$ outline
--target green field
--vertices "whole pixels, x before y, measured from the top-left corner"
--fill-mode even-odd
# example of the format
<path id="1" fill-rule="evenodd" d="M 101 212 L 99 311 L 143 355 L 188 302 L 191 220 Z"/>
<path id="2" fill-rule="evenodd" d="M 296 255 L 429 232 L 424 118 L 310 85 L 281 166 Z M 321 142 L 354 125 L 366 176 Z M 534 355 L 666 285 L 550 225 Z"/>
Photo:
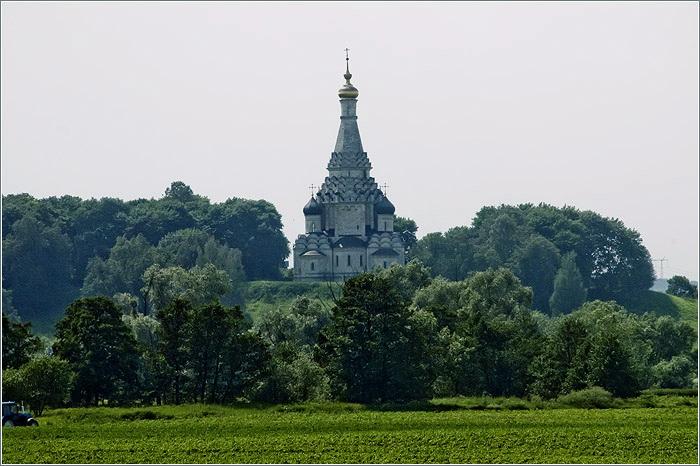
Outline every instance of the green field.
<path id="1" fill-rule="evenodd" d="M 404 410 L 376 410 L 352 404 L 329 403 L 263 407 L 229 407 L 205 405 L 170 406 L 146 408 L 98 408 L 54 410 L 41 417 L 41 427 L 3 429 L 3 463 L 175 463 L 415 463 L 697 463 L 697 406 L 672 406 L 661 408 L 636 408 L 597 410 L 571 409 L 464 409 L 442 405 L 446 409 Z"/>

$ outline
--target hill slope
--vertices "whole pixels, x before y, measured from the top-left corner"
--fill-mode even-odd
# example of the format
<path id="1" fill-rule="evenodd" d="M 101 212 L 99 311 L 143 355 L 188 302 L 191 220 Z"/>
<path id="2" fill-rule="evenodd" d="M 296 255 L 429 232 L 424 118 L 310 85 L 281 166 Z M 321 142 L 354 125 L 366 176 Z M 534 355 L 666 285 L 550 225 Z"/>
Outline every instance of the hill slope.
<path id="1" fill-rule="evenodd" d="M 321 302 L 325 305 L 331 306 L 333 301 L 333 293 L 337 298 L 340 294 L 340 285 L 335 283 L 317 282 L 277 281 L 260 280 L 249 282 L 244 293 L 245 305 L 245 310 L 254 321 L 263 309 L 284 306 L 288 307 L 297 297 L 304 296 Z"/>
<path id="2" fill-rule="evenodd" d="M 698 321 L 698 301 L 694 299 L 676 297 L 665 293 L 649 290 L 642 293 L 629 302 L 625 304 L 625 307 L 632 312 L 641 314 L 645 312 L 649 312 L 658 315 L 666 315 L 686 321 L 697 329 Z"/>

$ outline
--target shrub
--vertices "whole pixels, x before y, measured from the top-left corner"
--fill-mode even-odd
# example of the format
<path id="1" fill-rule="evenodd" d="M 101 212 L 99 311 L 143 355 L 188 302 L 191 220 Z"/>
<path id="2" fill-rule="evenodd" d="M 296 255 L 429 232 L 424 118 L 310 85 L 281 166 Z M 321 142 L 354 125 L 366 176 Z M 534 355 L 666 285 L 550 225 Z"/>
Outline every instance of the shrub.
<path id="1" fill-rule="evenodd" d="M 692 386 L 692 382 L 695 368 L 695 363 L 685 356 L 673 356 L 670 360 L 658 362 L 652 369 L 652 373 L 655 385 L 661 388 L 684 388 Z"/>
<path id="2" fill-rule="evenodd" d="M 67 399 L 72 383 L 73 375 L 69 367 L 69 363 L 54 356 L 40 356 L 29 361 L 18 369 L 7 369 L 3 371 L 3 394 L 6 400 L 12 399 L 26 402 L 36 417 L 41 416 L 45 407 L 49 405 L 54 407 L 62 405 Z"/>
<path id="3" fill-rule="evenodd" d="M 559 397 L 558 401 L 563 404 L 572 407 L 579 408 L 592 409 L 596 408 L 600 409 L 611 408 L 615 406 L 615 400 L 611 393 L 600 387 L 594 387 L 572 392 L 566 395 Z"/>
<path id="4" fill-rule="evenodd" d="M 698 388 L 656 388 L 654 389 L 649 389 L 644 391 L 644 394 L 648 394 L 662 396 L 672 395 L 677 396 L 684 397 L 698 397 Z"/>
<path id="5" fill-rule="evenodd" d="M 144 411 L 134 411 L 128 412 L 121 414 L 120 419 L 129 421 L 144 420 L 173 419 L 174 415 L 168 414 L 157 413 L 148 409 Z"/>

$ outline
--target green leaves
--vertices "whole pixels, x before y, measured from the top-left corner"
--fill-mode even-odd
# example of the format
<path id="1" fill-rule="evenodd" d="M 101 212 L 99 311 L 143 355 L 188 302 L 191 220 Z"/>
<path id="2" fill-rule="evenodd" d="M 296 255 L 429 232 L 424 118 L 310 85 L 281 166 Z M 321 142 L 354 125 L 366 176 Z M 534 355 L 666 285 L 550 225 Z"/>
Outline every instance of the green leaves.
<path id="1" fill-rule="evenodd" d="M 65 317 L 57 324 L 56 339 L 53 348 L 55 354 L 69 363 L 71 368 L 76 374 L 75 384 L 71 397 L 76 404 L 95 404 L 100 400 L 106 398 L 116 401 L 122 398 L 129 398 L 136 385 L 137 352 L 136 343 L 131 331 L 122 320 L 122 314 L 111 300 L 101 297 L 76 299 L 66 310 Z"/>

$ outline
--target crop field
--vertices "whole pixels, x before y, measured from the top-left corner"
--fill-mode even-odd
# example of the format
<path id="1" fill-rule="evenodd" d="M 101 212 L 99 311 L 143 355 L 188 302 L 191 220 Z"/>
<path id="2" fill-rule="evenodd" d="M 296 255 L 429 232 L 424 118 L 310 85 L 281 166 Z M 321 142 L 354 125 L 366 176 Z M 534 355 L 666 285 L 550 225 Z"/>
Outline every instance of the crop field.
<path id="1" fill-rule="evenodd" d="M 94 408 L 53 410 L 40 417 L 41 427 L 3 429 L 3 463 L 357 463 L 522 463 L 697 463 L 697 406 L 585 410 L 581 409 L 467 409 L 399 410 L 375 410 L 352 404 L 326 403 L 263 407 L 231 407 L 204 405 L 170 406 L 146 408 Z"/>

